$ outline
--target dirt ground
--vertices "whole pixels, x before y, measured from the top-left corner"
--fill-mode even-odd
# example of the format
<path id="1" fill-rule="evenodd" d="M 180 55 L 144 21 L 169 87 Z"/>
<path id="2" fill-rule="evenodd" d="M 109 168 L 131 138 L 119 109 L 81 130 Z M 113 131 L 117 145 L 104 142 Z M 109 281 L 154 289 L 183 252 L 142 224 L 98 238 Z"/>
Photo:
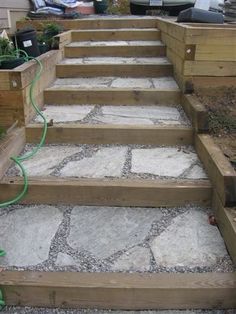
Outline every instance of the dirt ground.
<path id="1" fill-rule="evenodd" d="M 207 94 L 199 91 L 196 94 L 201 102 L 206 106 L 209 112 L 209 121 L 210 131 L 214 138 L 216 143 L 219 145 L 225 155 L 230 161 L 236 170 L 236 88 L 226 88 L 228 89 L 215 90 Z"/>

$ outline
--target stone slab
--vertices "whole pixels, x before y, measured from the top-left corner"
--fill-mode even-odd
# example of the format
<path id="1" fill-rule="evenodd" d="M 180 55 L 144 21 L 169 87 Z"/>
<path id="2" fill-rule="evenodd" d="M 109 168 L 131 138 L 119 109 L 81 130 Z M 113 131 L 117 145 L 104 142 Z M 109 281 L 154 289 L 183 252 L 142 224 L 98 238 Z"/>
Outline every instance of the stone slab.
<path id="1" fill-rule="evenodd" d="M 142 247 L 135 247 L 126 252 L 119 258 L 116 261 L 113 265 L 111 269 L 114 271 L 141 271 L 145 272 L 150 270 L 150 266 L 151 256 L 150 251 L 148 248 Z"/>
<path id="2" fill-rule="evenodd" d="M 109 147 L 105 148 L 101 148 L 90 157 L 85 157 L 81 160 L 69 162 L 61 171 L 61 176 L 68 177 L 85 177 L 94 178 L 115 177 L 119 177 L 122 175 L 122 171 L 126 158 L 127 151 L 127 147 Z"/>
<path id="3" fill-rule="evenodd" d="M 217 227 L 209 224 L 207 214 L 197 209 L 192 209 L 175 218 L 168 228 L 152 241 L 151 248 L 157 264 L 162 267 L 174 267 L 178 266 L 185 267 L 185 266 L 192 267 L 209 267 L 214 265 L 218 259 L 224 258 L 227 254 L 226 248 L 223 240 Z"/>
<path id="4" fill-rule="evenodd" d="M 62 212 L 53 206 L 40 205 L 38 206 L 26 207 L 14 210 L 7 214 L 0 217 L 0 232 L 1 246 L 7 253 L 6 257 L 1 257 L 0 264 L 6 266 L 23 266 L 36 265 L 48 259 L 51 242 L 62 220 L 63 216 Z"/>
<path id="5" fill-rule="evenodd" d="M 85 250 L 89 252 L 97 258 L 102 259 L 107 258 L 113 254 L 121 250 L 127 249 L 136 245 L 143 241 L 151 228 L 153 221 L 159 220 L 162 216 L 161 212 L 154 208 L 146 208 L 148 209 L 136 208 L 108 207 L 74 207 L 71 216 L 71 220 L 70 233 L 68 239 L 68 244 L 74 249 L 81 251 Z"/>
<path id="6" fill-rule="evenodd" d="M 56 166 L 57 166 L 66 158 L 80 152 L 81 150 L 79 147 L 75 146 L 60 146 L 56 145 L 58 146 L 45 146 L 41 148 L 35 156 L 31 159 L 24 161 L 23 164 L 25 168 L 28 175 L 31 176 L 47 176 L 51 174 L 54 170 Z"/>
<path id="7" fill-rule="evenodd" d="M 176 147 L 158 147 L 160 148 L 140 149 L 136 149 L 132 150 L 132 166 L 131 171 L 134 173 L 144 173 L 151 174 L 163 177 L 170 177 L 177 178 L 183 174 L 187 170 L 195 163 L 199 160 L 196 153 L 189 151 L 185 151 L 181 150 Z"/>
<path id="8" fill-rule="evenodd" d="M 137 41 L 122 41 L 116 40 L 118 41 L 85 41 L 73 42 L 67 45 L 67 47 L 95 47 L 102 46 L 106 47 L 113 46 L 163 46 L 163 44 L 159 41 L 158 40 L 154 41 L 145 41 L 141 40 Z"/>
<path id="9" fill-rule="evenodd" d="M 83 119 L 93 110 L 94 106 L 82 105 L 84 106 L 74 105 L 66 106 L 68 105 L 63 105 L 57 106 L 51 105 L 44 108 L 46 109 L 42 112 L 49 122 L 52 118 L 54 123 L 73 122 L 80 121 Z M 35 123 L 36 122 L 42 123 L 42 118 L 38 115 L 35 119 Z"/>
<path id="10" fill-rule="evenodd" d="M 65 65 L 71 65 L 92 64 L 141 64 L 146 64 L 165 65 L 169 65 L 170 63 L 168 59 L 164 57 L 135 58 L 131 57 L 101 57 L 97 56 L 99 57 L 95 57 L 75 58 L 67 58 L 61 61 L 60 64 Z"/>

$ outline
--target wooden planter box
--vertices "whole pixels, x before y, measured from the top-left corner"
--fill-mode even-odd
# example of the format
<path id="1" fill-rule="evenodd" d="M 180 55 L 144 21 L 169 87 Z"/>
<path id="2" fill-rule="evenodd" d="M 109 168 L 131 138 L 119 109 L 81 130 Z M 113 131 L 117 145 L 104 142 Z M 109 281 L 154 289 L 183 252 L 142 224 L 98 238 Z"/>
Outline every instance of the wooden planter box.
<path id="1" fill-rule="evenodd" d="M 29 95 L 30 85 L 37 71 L 38 67 L 35 61 L 30 61 L 12 70 L 0 70 L 0 125 L 6 128 L 9 127 L 17 121 L 19 126 L 24 125 L 32 119 L 35 113 L 30 103 Z M 62 59 L 62 53 L 58 50 L 52 50 L 40 56 L 39 59 L 42 63 L 44 68 L 41 77 L 36 86 L 34 91 L 35 99 L 40 107 L 43 105 L 43 90 L 47 87 L 55 80 L 55 65 Z"/>

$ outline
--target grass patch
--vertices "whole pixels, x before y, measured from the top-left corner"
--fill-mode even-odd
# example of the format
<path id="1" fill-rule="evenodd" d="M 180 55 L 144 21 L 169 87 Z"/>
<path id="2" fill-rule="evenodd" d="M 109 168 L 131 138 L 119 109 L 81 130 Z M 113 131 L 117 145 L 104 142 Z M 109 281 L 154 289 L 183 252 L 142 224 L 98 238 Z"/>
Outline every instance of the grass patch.
<path id="1" fill-rule="evenodd" d="M 108 8 L 106 12 L 109 14 L 116 15 L 129 15 L 130 13 L 130 9 L 129 0 L 117 0 L 114 4 L 113 0 L 109 0 Z"/>

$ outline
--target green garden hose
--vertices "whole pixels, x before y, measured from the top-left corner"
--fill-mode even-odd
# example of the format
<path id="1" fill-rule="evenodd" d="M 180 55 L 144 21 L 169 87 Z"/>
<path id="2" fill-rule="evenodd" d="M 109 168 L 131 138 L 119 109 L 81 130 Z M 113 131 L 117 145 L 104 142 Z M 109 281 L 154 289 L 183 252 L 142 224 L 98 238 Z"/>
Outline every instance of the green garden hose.
<path id="1" fill-rule="evenodd" d="M 28 56 L 25 51 L 16 50 L 14 55 L 8 55 L 0 56 L 0 60 L 6 58 L 14 58 L 20 54 L 20 53 L 25 55 L 25 61 L 34 60 L 37 64 L 39 69 L 36 74 L 30 85 L 30 100 L 31 104 L 37 113 L 43 120 L 44 125 L 43 126 L 43 130 L 40 142 L 32 151 L 22 156 L 11 157 L 15 164 L 19 166 L 23 176 L 24 184 L 23 190 L 15 197 L 12 199 L 2 203 L 0 203 L 0 208 L 6 207 L 15 204 L 23 198 L 27 192 L 28 188 L 28 179 L 27 174 L 24 167 L 23 168 L 22 162 L 31 158 L 35 155 L 44 144 L 45 142 L 47 131 L 47 123 L 46 119 L 38 107 L 35 101 L 34 94 L 34 89 L 36 83 L 39 79 L 43 70 L 42 63 L 37 59 L 33 57 Z M 5 301 L 4 301 L 2 292 L 0 289 L 0 310 L 2 310 L 5 305 Z M 6 256 L 6 252 L 0 248 L 0 257 Z"/>

